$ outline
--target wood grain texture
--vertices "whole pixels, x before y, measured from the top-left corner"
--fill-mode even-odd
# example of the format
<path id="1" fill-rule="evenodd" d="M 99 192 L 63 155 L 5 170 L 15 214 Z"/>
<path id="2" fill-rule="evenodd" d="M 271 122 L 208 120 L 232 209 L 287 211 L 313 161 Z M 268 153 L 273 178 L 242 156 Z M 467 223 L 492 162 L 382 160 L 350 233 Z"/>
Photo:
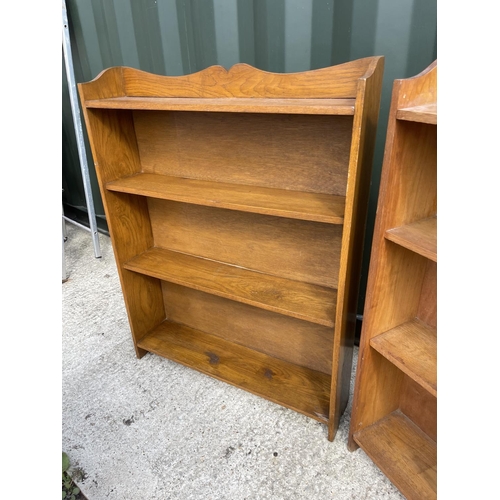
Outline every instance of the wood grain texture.
<path id="1" fill-rule="evenodd" d="M 108 68 L 91 82 L 78 85 L 125 298 L 138 356 L 150 350 L 261 395 L 328 424 L 328 437 L 332 440 L 348 398 L 360 266 L 383 67 L 383 57 L 370 57 L 327 68 L 292 74 L 269 73 L 240 63 L 228 70 L 216 65 L 194 74 L 177 77 L 155 75 L 127 67 Z M 148 250 L 184 253 L 190 265 L 155 268 L 158 258 Z M 165 317 L 185 325 L 172 327 Z M 280 291 L 281 283 L 287 282 L 285 294 Z M 402 386 L 396 374 L 395 388 Z M 240 284 L 240 274 L 249 283 Z M 421 301 L 422 312 L 429 308 Z"/>
<path id="2" fill-rule="evenodd" d="M 404 414 L 437 444 L 437 398 L 419 384 L 409 377 L 405 377 L 401 388 L 400 411 Z"/>
<path id="3" fill-rule="evenodd" d="M 338 272 L 342 226 L 262 215 L 155 199 L 148 199 L 155 246 L 242 267 L 267 274 L 284 278 L 332 288 L 336 288 L 338 283 Z"/>
<path id="4" fill-rule="evenodd" d="M 349 163 L 349 176 L 346 194 L 346 205 L 339 275 L 338 302 L 336 314 L 332 376 L 330 415 L 328 433 L 329 440 L 333 440 L 339 424 L 340 418 L 348 402 L 349 395 L 360 273 L 365 231 L 373 156 L 374 151 L 384 64 L 383 58 L 372 61 L 370 75 L 358 82 L 355 113 Z"/>
<path id="5" fill-rule="evenodd" d="M 214 335 L 291 363 L 325 373 L 331 374 L 331 366 L 333 329 L 279 314 L 217 296 L 174 284 L 163 282 L 163 291 L 167 318 L 171 320 Z"/>
<path id="6" fill-rule="evenodd" d="M 435 498 L 437 473 L 436 450 L 436 418 L 437 390 L 436 371 L 437 357 L 435 325 L 426 325 L 416 318 L 433 318 L 436 312 L 435 273 L 436 264 L 430 260 L 436 257 L 436 231 L 432 224 L 422 224 L 422 219 L 436 217 L 437 182 L 436 127 L 429 125 L 425 119 L 410 121 L 397 120 L 398 108 L 429 104 L 428 96 L 435 97 L 435 92 L 428 77 L 409 81 L 398 81 L 394 84 L 372 251 L 356 382 L 348 445 L 352 451 L 359 444 L 407 498 Z M 396 405 L 407 417 L 398 411 L 393 413 Z M 382 363 L 378 352 L 386 358 Z"/>
<path id="7" fill-rule="evenodd" d="M 288 363 L 211 335 L 166 320 L 140 342 L 140 346 L 146 350 L 185 365 L 189 367 L 304 414 L 323 423 L 327 421 L 329 397 L 330 376 Z"/>
<path id="8" fill-rule="evenodd" d="M 413 121 L 421 123 L 425 123 L 430 124 L 437 125 L 437 105 L 438 104 L 434 103 L 406 108 L 398 109 L 396 113 L 396 118 L 400 120 Z"/>
<path id="9" fill-rule="evenodd" d="M 436 175 L 434 158 L 434 164 L 405 162 L 398 163 L 392 158 L 382 178 L 372 248 L 371 263 L 367 289 L 363 324 L 363 328 L 369 332 L 366 342 L 371 338 L 413 318 L 417 315 L 423 281 L 428 263 L 428 259 L 386 239 L 386 230 L 435 214 L 436 206 Z M 415 147 L 422 149 L 416 156 L 433 157 L 424 152 L 426 143 L 415 138 L 411 138 L 411 150 Z M 413 127 L 428 127 L 424 125 L 407 123 L 411 126 L 400 139 L 405 142 L 413 131 Z M 409 150 L 398 158 L 415 157 Z M 430 149 L 434 148 L 434 138 L 430 137 Z"/>
<path id="10" fill-rule="evenodd" d="M 394 146 L 391 150 L 388 160 L 390 166 L 388 167 L 389 173 L 388 185 L 384 187 L 384 201 L 383 214 L 385 230 L 437 216 L 437 139 L 436 128 L 424 124 L 411 122 L 396 122 L 394 141 Z"/>
<path id="11" fill-rule="evenodd" d="M 437 330 L 417 319 L 413 319 L 388 331 L 373 337 L 370 342 L 371 346 L 433 395 L 437 397 Z"/>
<path id="12" fill-rule="evenodd" d="M 353 450 L 356 446 L 352 437 L 353 433 L 374 423 L 399 407 L 402 372 L 388 360 L 380 361 L 381 356 L 370 345 L 370 340 L 376 336 L 409 321 L 417 316 L 421 297 L 421 291 L 429 261 L 425 258 L 385 239 L 383 230 L 379 228 L 379 233 L 375 231 L 369 274 L 362 328 L 351 423 L 349 447 Z"/>
<path id="13" fill-rule="evenodd" d="M 212 66 L 197 73 L 176 77 L 154 75 L 127 67 L 122 68 L 125 92 L 126 96 L 155 97 L 199 97 L 208 98 L 219 97 L 309 98 L 355 98 L 358 80 L 371 74 L 373 61 L 378 61 L 380 57 L 369 57 L 327 68 L 288 74 L 266 72 L 245 64 L 236 64 L 228 70 L 220 66 Z"/>
<path id="14" fill-rule="evenodd" d="M 396 108 L 395 113 L 402 109 L 428 106 L 432 109 L 435 105 L 436 115 L 437 122 L 437 59 L 419 74 L 411 78 L 396 80 L 394 84 L 401 88 L 397 95 Z"/>
<path id="15" fill-rule="evenodd" d="M 435 252 L 433 243 L 429 244 L 429 240 L 434 240 L 436 232 L 429 226 L 419 228 L 419 221 L 437 217 L 437 142 L 436 127 L 424 121 L 406 121 L 397 119 L 398 110 L 423 106 L 434 109 L 437 93 L 436 85 L 437 65 L 436 61 L 414 78 L 395 81 L 393 86 L 376 219 L 374 231 L 358 360 L 358 364 L 349 435 L 348 448 L 353 450 L 358 446 L 353 436 L 372 426 L 401 406 L 403 399 L 407 408 L 412 406 L 406 388 L 410 378 L 403 374 L 396 364 L 383 357 L 372 347 L 371 342 L 377 336 L 414 319 L 419 318 L 435 331 L 436 307 L 436 263 L 432 261 Z M 434 398 L 431 387 L 428 397 Z M 436 346 L 429 346 L 433 352 Z"/>
<path id="16" fill-rule="evenodd" d="M 421 291 L 420 300 L 417 312 L 417 318 L 432 327 L 437 329 L 437 265 L 435 262 L 429 261 L 426 269 Z"/>
<path id="17" fill-rule="evenodd" d="M 358 446 L 353 435 L 383 418 L 387 415 L 400 408 L 401 394 L 405 379 L 405 374 L 392 363 L 374 349 L 370 348 L 363 351 L 361 359 L 358 351 L 358 370 L 360 365 L 364 368 L 362 374 L 363 393 L 356 392 L 356 385 L 353 403 L 357 403 L 351 413 L 351 421 L 348 448 L 353 452 Z M 357 370 L 355 384 L 359 384 L 358 377 L 360 373 Z M 353 423 L 352 419 L 353 415 L 358 417 Z M 363 396 L 368 393 L 370 397 Z M 359 418 L 360 414 L 364 419 Z"/>
<path id="18" fill-rule="evenodd" d="M 427 258 L 437 262 L 437 217 L 426 218 L 400 227 L 390 229 L 386 231 L 385 236 L 387 239 L 396 243 Z"/>
<path id="19" fill-rule="evenodd" d="M 88 107 L 84 104 L 88 101 L 113 98 L 122 97 L 126 95 L 124 85 L 122 71 L 122 67 L 113 67 L 102 71 L 95 79 L 89 82 L 81 83 L 77 84 L 81 102 L 85 115 L 85 111 Z"/>
<path id="20" fill-rule="evenodd" d="M 82 105 L 88 100 L 103 99 L 124 96 L 130 97 L 177 98 L 219 98 L 224 97 L 249 98 L 334 98 L 338 99 L 355 98 L 357 94 L 357 82 L 363 78 L 370 78 L 383 56 L 375 56 L 360 59 L 333 66 L 310 71 L 284 74 L 263 71 L 244 63 L 236 64 L 228 70 L 217 65 L 206 68 L 196 73 L 174 77 L 154 74 L 128 67 L 113 67 L 105 69 L 89 82 L 79 84 L 82 90 Z"/>
<path id="21" fill-rule="evenodd" d="M 137 356 L 141 357 L 146 353 L 137 346 L 137 341 L 165 318 L 161 289 L 159 281 L 147 276 L 143 276 L 124 270 L 123 264 L 135 255 L 143 252 L 153 244 L 153 238 L 146 199 L 126 194 L 110 192 L 104 188 L 105 184 L 122 176 L 137 173 L 140 169 L 140 162 L 135 140 L 132 116 L 130 112 L 120 112 L 105 110 L 84 110 L 85 118 L 94 159 L 100 189 L 106 215 L 123 294 Z"/>
<path id="22" fill-rule="evenodd" d="M 317 115 L 353 115 L 355 99 L 284 99 L 262 98 L 165 98 L 157 97 L 116 97 L 114 98 L 85 101 L 85 105 L 89 108 L 146 110 L 177 111 L 192 111 L 254 113 Z"/>
<path id="23" fill-rule="evenodd" d="M 346 190 L 352 129 L 352 117 L 340 117 L 215 113 L 202 113 L 138 111 L 134 113 L 134 123 L 143 172 L 207 181 L 259 186 L 296 191 L 315 192 L 345 196 Z"/>
<path id="24" fill-rule="evenodd" d="M 432 440 L 398 410 L 383 419 L 355 434 L 354 438 L 367 454 L 399 489 L 404 496 L 409 500 L 433 499 L 437 497 L 437 444 Z"/>
<path id="25" fill-rule="evenodd" d="M 124 265 L 126 269 L 198 290 L 241 302 L 285 315 L 326 326 L 334 327 L 336 299 L 336 291 L 332 289 L 284 279 L 217 262 L 159 248 L 152 248 L 130 260 Z"/>
<path id="26" fill-rule="evenodd" d="M 262 214 L 337 224 L 342 224 L 344 219 L 345 197 L 341 196 L 301 192 L 225 183 L 182 178 L 153 174 L 142 173 L 111 182 L 106 185 L 107 190 L 201 205 L 217 207 Z"/>
<path id="27" fill-rule="evenodd" d="M 420 300 L 420 294 L 427 267 L 427 260 L 420 256 L 392 243 L 387 242 L 383 253 L 380 257 L 380 264 L 384 264 L 378 268 L 378 283 L 372 290 L 377 302 L 365 309 L 367 318 L 364 317 L 363 322 L 367 319 L 366 325 L 371 327 L 371 333 L 370 338 L 389 330 L 411 319 L 416 317 Z"/>

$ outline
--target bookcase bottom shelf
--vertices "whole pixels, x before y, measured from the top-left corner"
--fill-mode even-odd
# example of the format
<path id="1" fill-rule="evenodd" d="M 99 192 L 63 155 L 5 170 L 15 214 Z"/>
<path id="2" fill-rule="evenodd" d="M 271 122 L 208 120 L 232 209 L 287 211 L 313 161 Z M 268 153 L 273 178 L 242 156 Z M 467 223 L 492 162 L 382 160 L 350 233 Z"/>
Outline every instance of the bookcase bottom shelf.
<path id="1" fill-rule="evenodd" d="M 142 349 L 169 359 L 194 369 L 303 414 L 324 423 L 328 421 L 331 377 L 329 375 L 290 363 L 233 343 L 213 335 L 166 320 L 140 340 L 137 344 Z"/>
<path id="2" fill-rule="evenodd" d="M 415 425 L 411 420 L 398 410 L 396 410 L 374 424 L 354 434 L 354 439 L 357 443 L 409 500 L 414 499 L 432 499 L 437 497 L 437 444 Z"/>

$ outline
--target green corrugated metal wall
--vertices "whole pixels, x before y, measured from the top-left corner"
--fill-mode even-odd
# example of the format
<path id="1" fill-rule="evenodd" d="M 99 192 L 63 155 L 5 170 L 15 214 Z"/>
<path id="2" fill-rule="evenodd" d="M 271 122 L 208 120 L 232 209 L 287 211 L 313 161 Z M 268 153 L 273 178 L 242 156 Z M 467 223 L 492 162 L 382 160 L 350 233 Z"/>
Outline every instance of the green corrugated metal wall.
<path id="1" fill-rule="evenodd" d="M 385 66 L 380 115 L 373 170 L 362 277 L 359 313 L 363 307 L 370 246 L 375 213 L 393 79 L 410 77 L 420 72 L 437 58 L 437 0 L 66 0 L 76 82 L 89 81 L 107 67 L 123 65 L 163 75 L 180 75 L 195 72 L 217 63 L 227 68 L 241 61 L 264 70 L 275 72 L 296 72 L 333 65 L 372 55 L 385 55 Z M 62 89 L 63 109 L 63 202 L 66 210 L 74 210 L 75 217 L 85 214 L 85 200 L 64 68 Z M 87 153 L 98 225 L 105 230 L 106 224 L 88 142 Z"/>

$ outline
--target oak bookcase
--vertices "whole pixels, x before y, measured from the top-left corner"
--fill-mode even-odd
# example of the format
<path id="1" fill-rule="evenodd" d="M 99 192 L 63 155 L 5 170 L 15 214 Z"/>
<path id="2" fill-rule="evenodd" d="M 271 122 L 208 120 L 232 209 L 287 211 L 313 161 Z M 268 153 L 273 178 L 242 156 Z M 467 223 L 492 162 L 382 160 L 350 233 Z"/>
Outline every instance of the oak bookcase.
<path id="1" fill-rule="evenodd" d="M 408 499 L 429 499 L 437 497 L 437 310 L 436 292 L 437 276 L 437 60 L 419 75 L 394 82 L 369 272 L 349 437 L 349 448 L 353 450 L 360 446 Z"/>
<path id="2" fill-rule="evenodd" d="M 306 415 L 328 425 L 328 439 L 333 440 L 348 399 L 359 277 L 371 170 L 383 72 L 383 57 L 370 57 L 331 67 L 299 73 L 283 74 L 265 72 L 241 63 L 228 70 L 216 65 L 194 74 L 176 77 L 161 76 L 126 67 L 108 68 L 93 80 L 78 87 L 137 357 L 149 352 L 166 357 Z"/>

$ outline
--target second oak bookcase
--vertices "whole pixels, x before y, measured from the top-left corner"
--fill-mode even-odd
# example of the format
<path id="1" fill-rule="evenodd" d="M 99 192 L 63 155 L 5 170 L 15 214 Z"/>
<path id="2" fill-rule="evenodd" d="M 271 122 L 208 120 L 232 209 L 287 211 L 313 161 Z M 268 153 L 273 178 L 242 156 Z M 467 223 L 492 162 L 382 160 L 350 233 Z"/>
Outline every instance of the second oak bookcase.
<path id="1" fill-rule="evenodd" d="M 268 73 L 241 63 L 228 70 L 216 65 L 194 74 L 176 77 L 160 76 L 125 67 L 110 67 L 89 83 L 79 84 L 80 96 L 137 357 L 149 352 L 165 357 L 307 415 L 328 425 L 328 438 L 332 441 L 348 399 L 360 268 L 383 68 L 383 57 L 370 57 L 328 68 L 292 74 Z"/>
<path id="2" fill-rule="evenodd" d="M 368 280 L 349 439 L 350 450 L 361 447 L 408 499 L 431 499 L 436 497 L 437 477 L 437 308 L 436 294 L 437 274 L 437 60 L 416 77 L 394 82 Z"/>

